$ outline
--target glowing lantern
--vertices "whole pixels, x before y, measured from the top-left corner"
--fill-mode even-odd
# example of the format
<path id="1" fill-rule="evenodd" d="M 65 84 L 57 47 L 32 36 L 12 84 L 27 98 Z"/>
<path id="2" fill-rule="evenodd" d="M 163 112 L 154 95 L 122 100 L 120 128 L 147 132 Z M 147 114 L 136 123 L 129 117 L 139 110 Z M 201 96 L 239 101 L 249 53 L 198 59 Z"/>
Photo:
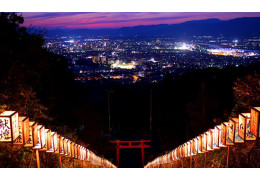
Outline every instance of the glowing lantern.
<path id="1" fill-rule="evenodd" d="M 57 138 L 59 138 L 59 154 L 64 155 L 64 145 L 65 137 L 62 137 L 61 135 Z"/>
<path id="2" fill-rule="evenodd" d="M 202 137 L 200 134 L 197 138 L 198 146 L 198 153 L 202 153 Z"/>
<path id="3" fill-rule="evenodd" d="M 188 157 L 191 156 L 191 146 L 190 141 L 186 143 L 187 147 L 187 155 Z"/>
<path id="4" fill-rule="evenodd" d="M 68 138 L 67 143 L 67 154 L 64 154 L 68 157 L 71 157 L 71 142 Z"/>
<path id="5" fill-rule="evenodd" d="M 85 160 L 86 158 L 86 148 L 84 147 L 82 147 L 82 160 Z"/>
<path id="6" fill-rule="evenodd" d="M 23 118 L 22 121 L 23 122 L 22 125 L 23 142 L 23 146 L 24 145 L 30 140 L 30 131 L 29 122 L 29 118 L 27 117 L 23 117 L 25 118 L 21 117 Z"/>
<path id="7" fill-rule="evenodd" d="M 230 118 L 227 128 L 226 144 L 227 145 L 234 145 L 235 130 L 235 123 L 232 118 Z"/>
<path id="8" fill-rule="evenodd" d="M 202 145 L 202 151 L 203 153 L 207 151 L 207 135 L 208 134 L 204 133 L 201 135 Z"/>
<path id="9" fill-rule="evenodd" d="M 55 154 L 59 154 L 60 150 L 59 152 L 60 145 L 59 147 L 59 143 L 60 137 L 59 139 L 60 134 L 59 136 L 56 132 L 54 135 L 54 152 Z"/>
<path id="10" fill-rule="evenodd" d="M 245 131 L 246 135 L 245 133 L 246 137 L 245 140 L 256 140 L 256 136 L 251 132 L 251 114 L 249 113 L 243 113 L 241 114 L 247 115 L 246 122 L 246 133 Z"/>
<path id="11" fill-rule="evenodd" d="M 193 156 L 194 154 L 194 150 L 193 139 L 189 141 L 190 143 L 190 156 Z"/>
<path id="12" fill-rule="evenodd" d="M 251 123 L 250 130 L 255 137 L 258 137 L 256 136 L 260 137 L 259 129 L 260 127 L 260 114 L 259 116 L 260 112 L 260 107 L 255 107 L 251 108 Z"/>
<path id="13" fill-rule="evenodd" d="M 81 146 L 79 144 L 78 149 L 78 159 L 81 160 Z"/>
<path id="14" fill-rule="evenodd" d="M 175 158 L 174 149 L 171 153 L 171 159 L 172 157 L 171 161 L 175 161 Z"/>
<path id="15" fill-rule="evenodd" d="M 19 126 L 18 113 L 14 111 L 4 111 L 4 112 L 0 114 L 0 142 L 8 142 L 13 143 L 19 136 Z"/>
<path id="16" fill-rule="evenodd" d="M 213 136 L 213 149 L 220 149 L 219 140 L 220 142 L 220 136 L 221 126 L 215 126 Z"/>
<path id="17" fill-rule="evenodd" d="M 213 139 L 214 129 L 210 129 L 206 132 L 207 136 L 207 150 L 213 150 Z"/>
<path id="18" fill-rule="evenodd" d="M 185 157 L 185 145 L 183 145 L 185 144 L 181 145 L 181 156 L 184 157 Z"/>
<path id="19" fill-rule="evenodd" d="M 64 155 L 67 156 L 68 156 L 68 142 L 69 140 L 65 138 L 64 141 Z"/>
<path id="20" fill-rule="evenodd" d="M 234 126 L 234 132 L 235 130 L 234 137 L 234 142 L 237 143 L 244 143 L 244 139 L 243 138 L 239 136 L 239 118 L 232 118 L 232 120 L 231 124 L 235 125 Z"/>
<path id="21" fill-rule="evenodd" d="M 33 122 L 29 121 L 29 138 L 27 142 L 25 142 L 24 147 L 33 147 L 34 142 L 34 138 L 33 134 L 34 130 L 33 129 L 37 127 L 37 123 L 35 122 Z"/>
<path id="22" fill-rule="evenodd" d="M 55 132 L 51 132 L 51 130 L 49 130 L 49 134 L 46 135 L 48 135 L 47 140 L 47 148 L 46 152 L 49 152 L 54 153 L 54 136 L 56 133 Z"/>
<path id="23" fill-rule="evenodd" d="M 68 138 L 67 145 L 67 155 L 65 156 L 70 157 L 71 157 L 71 142 Z"/>
<path id="24" fill-rule="evenodd" d="M 239 115 L 239 124 L 238 135 L 243 139 L 245 139 L 246 131 L 246 127 L 247 121 L 250 121 L 248 120 L 250 117 L 250 113 L 242 113 L 240 114 Z"/>
<path id="25" fill-rule="evenodd" d="M 70 139 L 69 143 L 69 147 L 68 145 L 69 151 L 69 157 L 72 157 L 72 144 L 73 146 L 72 142 L 73 143 Z"/>
<path id="26" fill-rule="evenodd" d="M 74 154 L 75 152 L 74 158 L 78 159 L 78 144 L 75 144 L 74 149 Z"/>
<path id="27" fill-rule="evenodd" d="M 182 158 L 183 158 L 183 151 L 182 146 L 179 146 L 179 157 Z"/>
<path id="28" fill-rule="evenodd" d="M 75 143 L 73 141 L 71 144 L 71 157 L 74 158 L 75 156 L 75 151 L 74 153 L 75 149 Z"/>
<path id="29" fill-rule="evenodd" d="M 221 123 L 221 138 L 220 145 L 222 146 L 226 146 L 226 141 L 227 131 L 227 127 L 228 123 Z"/>
<path id="30" fill-rule="evenodd" d="M 81 158 L 81 153 L 80 155 L 81 151 L 80 153 L 81 146 L 79 144 L 77 147 L 77 153 L 79 161 Z"/>
<path id="31" fill-rule="evenodd" d="M 172 162 L 173 162 L 175 158 L 174 157 L 174 151 L 171 151 L 169 157 L 169 161 Z"/>
<path id="32" fill-rule="evenodd" d="M 177 148 L 175 150 L 175 158 L 176 160 L 179 159 Z"/>
<path id="33" fill-rule="evenodd" d="M 84 146 L 84 159 L 86 162 L 87 154 L 87 150 Z"/>
<path id="34" fill-rule="evenodd" d="M 42 141 L 45 141 L 45 135 L 43 132 L 43 136 L 41 132 L 43 131 L 44 133 L 44 126 L 42 125 L 36 125 L 38 126 L 34 129 L 33 133 L 34 131 L 33 135 L 34 133 L 34 143 L 33 149 L 41 149 L 42 147 Z M 36 140 L 37 138 L 37 141 L 35 141 Z"/>
<path id="35" fill-rule="evenodd" d="M 18 117 L 19 121 L 18 123 L 19 125 L 19 134 L 18 138 L 16 138 L 14 142 L 13 143 L 13 144 L 18 145 L 24 145 L 26 141 L 27 142 L 29 139 L 29 118 L 25 117 L 20 117 L 22 116 Z"/>
<path id="36" fill-rule="evenodd" d="M 50 145 L 48 144 L 50 140 L 51 132 L 49 129 L 45 129 L 45 128 L 43 125 L 42 127 L 40 135 L 41 133 L 41 144 L 42 146 L 40 150 L 43 151 L 47 151 Z"/>
<path id="37" fill-rule="evenodd" d="M 165 154 L 163 157 L 163 164 L 166 164 L 167 162 L 167 156 Z"/>
<path id="38" fill-rule="evenodd" d="M 197 153 L 197 149 L 198 147 L 197 142 L 197 138 L 194 138 L 192 141 L 192 155 L 196 155 Z"/>

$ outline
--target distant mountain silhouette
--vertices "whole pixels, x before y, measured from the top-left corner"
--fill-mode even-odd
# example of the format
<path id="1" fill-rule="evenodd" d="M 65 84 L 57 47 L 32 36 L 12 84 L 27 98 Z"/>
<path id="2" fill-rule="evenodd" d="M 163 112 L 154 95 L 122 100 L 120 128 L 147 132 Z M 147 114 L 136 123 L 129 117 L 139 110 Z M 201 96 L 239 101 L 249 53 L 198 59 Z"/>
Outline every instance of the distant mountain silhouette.
<path id="1" fill-rule="evenodd" d="M 222 34 L 228 36 L 249 36 L 260 35 L 260 17 L 246 17 L 242 18 L 238 18 L 230 20 L 225 21 L 217 19 L 196 20 L 184 22 L 185 23 L 167 25 L 167 24 L 154 25 L 150 25 L 144 26 L 143 25 L 132 27 L 125 27 L 117 29 L 56 29 L 48 30 L 48 35 L 51 36 L 59 34 L 60 35 L 92 36 L 104 36 L 125 37 L 134 36 L 138 37 L 155 36 L 169 36 L 173 37 L 183 35 L 191 36 L 194 35 L 217 35 Z"/>

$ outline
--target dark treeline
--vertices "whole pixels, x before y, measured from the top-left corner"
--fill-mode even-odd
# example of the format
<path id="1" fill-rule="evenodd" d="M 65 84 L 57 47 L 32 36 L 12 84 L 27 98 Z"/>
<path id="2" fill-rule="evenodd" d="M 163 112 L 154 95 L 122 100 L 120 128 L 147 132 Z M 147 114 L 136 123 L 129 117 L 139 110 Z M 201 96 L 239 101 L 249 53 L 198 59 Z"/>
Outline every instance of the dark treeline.
<path id="1" fill-rule="evenodd" d="M 42 48 L 44 31 L 40 30 L 34 30 L 28 33 L 28 29 L 19 26 L 23 23 L 23 18 L 15 13 L 0 13 L 0 100 L 1 110 L 16 110 L 22 115 L 28 115 L 31 120 L 43 123 L 46 127 L 58 132 L 92 150 L 99 155 L 103 155 L 115 164 L 115 151 L 108 142 L 109 139 L 133 139 L 152 138 L 152 150 L 147 150 L 146 161 L 151 160 L 165 152 L 170 150 L 221 122 L 226 121 L 228 117 L 242 111 L 248 111 L 249 105 L 259 105 L 259 74 L 260 62 L 246 66 L 229 66 L 222 69 L 213 68 L 191 71 L 175 79 L 170 74 L 166 74 L 163 81 L 157 84 L 146 84 L 141 81 L 134 84 L 118 84 L 104 79 L 92 84 L 81 84 L 75 80 L 73 73 L 68 70 L 67 58 L 52 53 Z M 153 102 L 152 111 L 152 137 L 150 137 L 150 124 L 149 120 L 150 108 L 150 95 L 151 89 Z M 109 130 L 108 116 L 108 91 L 110 96 L 111 128 Z M 238 86 L 243 83 L 247 86 Z M 241 105 L 241 101 L 246 102 Z"/>

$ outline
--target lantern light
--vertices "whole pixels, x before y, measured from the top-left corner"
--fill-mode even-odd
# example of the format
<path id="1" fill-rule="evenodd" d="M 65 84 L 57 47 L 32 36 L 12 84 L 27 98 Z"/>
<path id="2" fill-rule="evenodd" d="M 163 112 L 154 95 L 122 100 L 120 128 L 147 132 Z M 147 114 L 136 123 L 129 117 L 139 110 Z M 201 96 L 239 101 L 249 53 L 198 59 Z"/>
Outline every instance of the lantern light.
<path id="1" fill-rule="evenodd" d="M 5 111 L 0 114 L 0 142 L 7 142 L 11 143 L 15 142 L 15 141 L 19 136 L 19 125 L 18 112 L 14 111 Z"/>
<path id="2" fill-rule="evenodd" d="M 60 150 L 59 152 L 60 144 L 59 146 L 60 142 L 59 144 L 60 137 L 59 139 L 60 134 L 59 136 L 56 132 L 54 135 L 54 152 L 55 154 L 59 154 Z"/>
<path id="3" fill-rule="evenodd" d="M 33 147 L 34 145 L 34 130 L 37 126 L 37 123 L 33 121 L 29 121 L 29 138 L 27 142 L 25 142 L 24 147 Z M 37 137 L 38 139 L 38 136 Z M 37 140 L 36 141 L 37 143 Z"/>
<path id="4" fill-rule="evenodd" d="M 61 134 L 59 137 L 59 154 L 64 155 L 65 151 L 64 153 L 64 146 L 65 136 L 64 138 Z"/>
<path id="5" fill-rule="evenodd" d="M 252 133 L 256 138 L 257 136 L 260 137 L 260 131 L 259 133 L 260 125 L 260 107 L 255 107 L 251 108 L 251 112 L 250 116 L 251 116 L 250 132 L 252 132 Z"/>
<path id="6" fill-rule="evenodd" d="M 13 143 L 15 145 L 24 145 L 26 141 L 27 142 L 29 139 L 29 118 L 27 117 L 20 116 L 18 117 L 19 121 L 18 120 L 19 128 L 19 134 L 18 139 L 17 137 Z"/>
<path id="7" fill-rule="evenodd" d="M 49 130 L 47 135 L 48 135 L 47 145 L 47 149 L 46 152 L 49 152 L 54 153 L 54 135 L 57 133 L 50 131 L 52 130 Z"/>

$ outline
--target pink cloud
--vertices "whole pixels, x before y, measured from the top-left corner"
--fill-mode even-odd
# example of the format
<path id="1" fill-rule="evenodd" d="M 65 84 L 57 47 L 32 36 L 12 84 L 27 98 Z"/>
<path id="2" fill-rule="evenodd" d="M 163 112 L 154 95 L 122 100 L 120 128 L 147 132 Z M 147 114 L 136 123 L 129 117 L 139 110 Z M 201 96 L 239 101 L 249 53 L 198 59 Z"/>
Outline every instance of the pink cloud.
<path id="1" fill-rule="evenodd" d="M 233 13 L 225 12 L 220 13 L 216 12 L 204 12 L 200 13 L 188 12 L 151 12 L 106 12 L 88 13 L 70 12 L 66 13 L 62 13 L 26 12 L 22 13 L 25 20 L 24 25 L 25 26 L 33 25 L 34 27 L 57 28 L 113 28 L 128 27 L 142 25 L 168 24 L 175 24 L 193 20 L 198 20 L 212 18 L 217 18 L 223 20 L 227 20 L 242 17 L 260 17 L 260 12 L 231 12 Z"/>

